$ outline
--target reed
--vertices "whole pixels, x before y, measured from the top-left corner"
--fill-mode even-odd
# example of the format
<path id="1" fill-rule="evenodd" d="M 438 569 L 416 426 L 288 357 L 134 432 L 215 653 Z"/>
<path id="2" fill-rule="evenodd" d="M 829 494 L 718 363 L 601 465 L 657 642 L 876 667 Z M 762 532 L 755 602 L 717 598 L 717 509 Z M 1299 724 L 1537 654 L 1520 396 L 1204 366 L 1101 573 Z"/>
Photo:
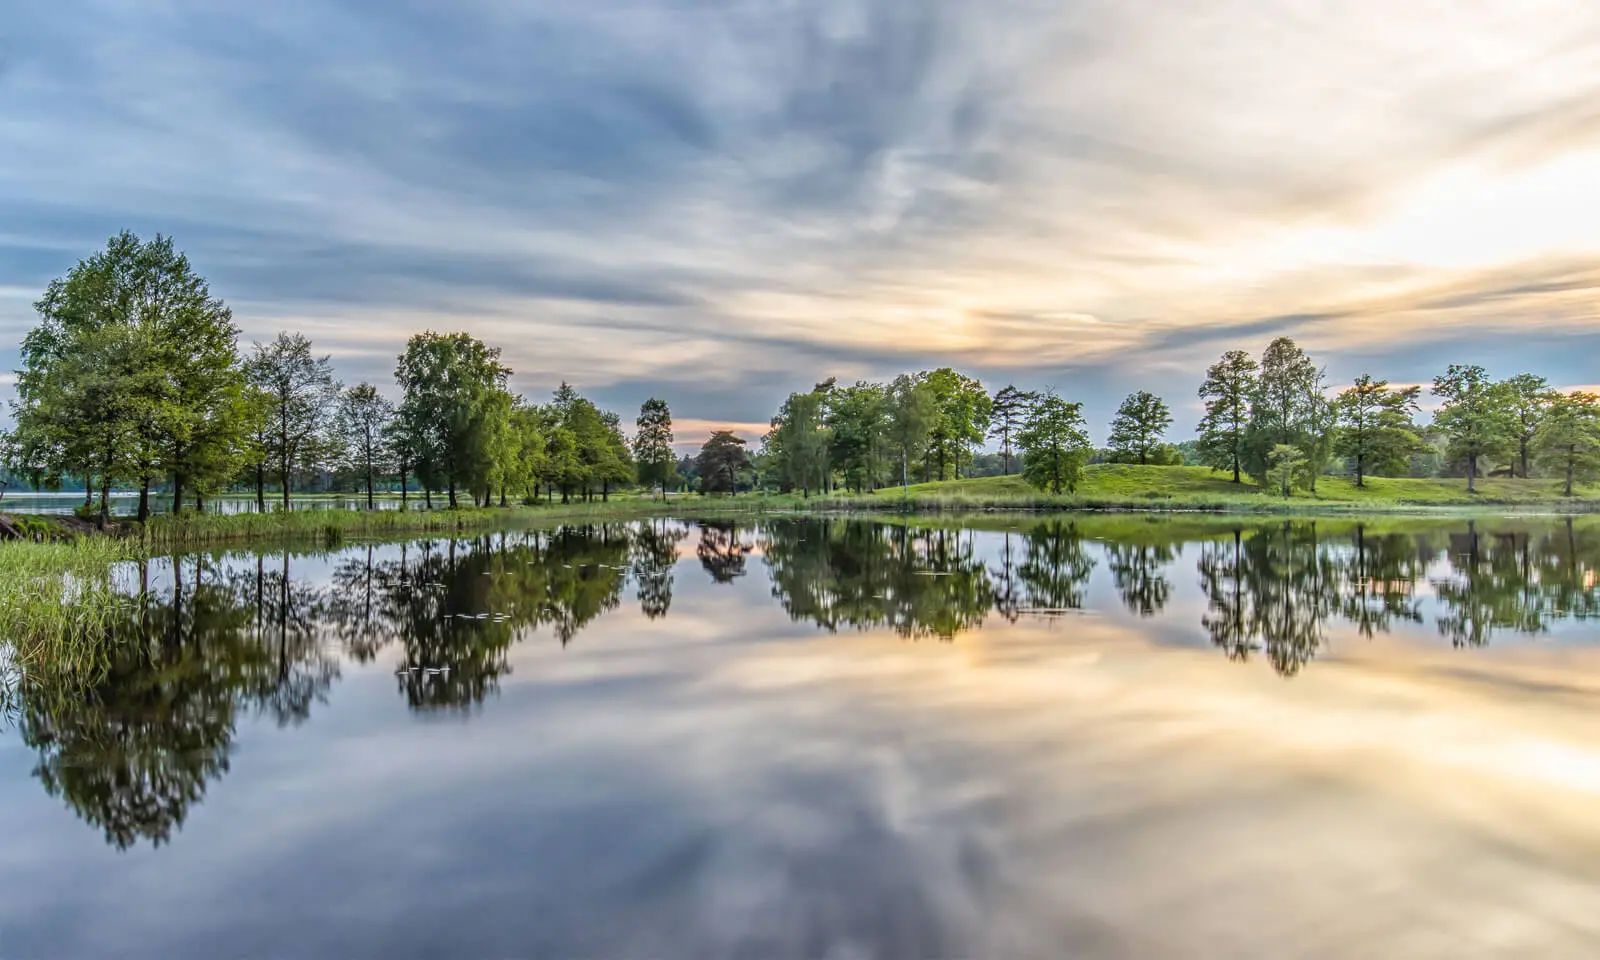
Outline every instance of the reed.
<path id="1" fill-rule="evenodd" d="M 12 667 L 27 670 L 47 667 L 64 675 L 90 675 L 104 666 L 106 647 L 114 625 L 134 600 L 116 590 L 116 565 L 136 557 L 137 545 L 126 540 L 100 537 L 84 537 L 58 541 L 0 543 L 0 637 Z"/>

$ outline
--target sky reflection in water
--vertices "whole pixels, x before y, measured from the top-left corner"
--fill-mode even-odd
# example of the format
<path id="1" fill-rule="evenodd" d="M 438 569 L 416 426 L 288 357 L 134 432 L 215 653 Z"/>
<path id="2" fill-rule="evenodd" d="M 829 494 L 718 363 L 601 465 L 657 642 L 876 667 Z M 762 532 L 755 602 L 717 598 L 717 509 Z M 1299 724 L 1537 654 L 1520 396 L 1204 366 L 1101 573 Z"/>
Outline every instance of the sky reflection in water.
<path id="1" fill-rule="evenodd" d="M 14 709 L 0 753 L 0 956 L 1374 956 L 1590 956 L 1600 950 L 1600 679 L 1595 678 L 1600 522 L 1558 520 L 1190 521 L 1097 517 L 946 531 L 837 520 L 748 524 L 657 521 L 347 548 L 329 553 L 194 555 L 127 574 L 146 594 L 127 627 L 139 641 L 89 696 L 53 699 L 40 690 Z"/>

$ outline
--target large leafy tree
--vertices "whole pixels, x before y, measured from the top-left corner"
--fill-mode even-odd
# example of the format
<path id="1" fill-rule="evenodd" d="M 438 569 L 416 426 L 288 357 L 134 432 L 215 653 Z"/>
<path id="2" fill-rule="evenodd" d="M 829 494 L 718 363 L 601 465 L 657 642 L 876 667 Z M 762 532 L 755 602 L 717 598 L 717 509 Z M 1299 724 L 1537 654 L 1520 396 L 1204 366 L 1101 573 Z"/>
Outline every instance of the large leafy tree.
<path id="1" fill-rule="evenodd" d="M 1147 391 L 1139 391 L 1128 396 L 1121 405 L 1111 425 L 1108 443 L 1119 461 L 1142 464 L 1148 464 L 1161 447 L 1163 435 L 1170 426 L 1173 418 L 1167 405 L 1162 399 Z"/>
<path id="2" fill-rule="evenodd" d="M 1469 492 L 1475 491 L 1475 482 L 1482 459 L 1505 456 L 1515 445 L 1516 417 L 1506 387 L 1491 381 L 1482 366 L 1451 364 L 1444 375 L 1435 378 L 1432 393 L 1443 401 L 1433 420 L 1446 437 L 1450 456 L 1465 465 Z"/>
<path id="3" fill-rule="evenodd" d="M 829 437 L 829 462 L 842 474 L 845 485 L 858 492 L 876 488 L 889 424 L 889 410 L 886 389 L 880 384 L 858 381 L 854 385 L 831 390 L 824 414 L 824 421 Z"/>
<path id="4" fill-rule="evenodd" d="M 1522 373 L 1507 379 L 1502 385 L 1509 411 L 1515 422 L 1514 428 L 1520 474 L 1525 479 L 1529 477 L 1530 450 L 1541 423 L 1558 396 L 1551 388 L 1546 378 L 1529 373 Z"/>
<path id="5" fill-rule="evenodd" d="M 1317 382 L 1318 371 L 1304 351 L 1290 338 L 1280 337 L 1273 340 L 1263 353 L 1255 393 L 1251 400 L 1251 417 L 1245 444 L 1247 469 L 1260 482 L 1265 483 L 1267 473 L 1280 445 L 1290 445 L 1304 450 L 1309 444 L 1309 420 L 1315 408 L 1314 398 L 1318 397 Z"/>
<path id="6" fill-rule="evenodd" d="M 802 394 L 791 394 L 772 421 L 772 429 L 764 440 L 763 447 L 782 485 L 787 488 L 799 488 L 805 497 L 813 490 L 824 492 L 831 469 L 829 458 L 831 436 L 825 421 L 824 394 L 820 389 Z"/>
<path id="7" fill-rule="evenodd" d="M 1225 353 L 1222 358 L 1208 369 L 1206 379 L 1199 390 L 1199 396 L 1205 403 L 1205 412 L 1198 427 L 1200 455 L 1204 462 L 1215 470 L 1231 470 L 1234 484 L 1240 483 L 1244 461 L 1246 433 L 1250 422 L 1251 401 L 1256 393 L 1259 364 L 1244 351 L 1235 350 Z"/>
<path id="8" fill-rule="evenodd" d="M 1419 386 L 1392 388 L 1386 380 L 1377 380 L 1363 373 L 1352 386 L 1341 393 L 1337 402 L 1341 428 L 1336 447 L 1337 452 L 1348 459 L 1354 470 L 1357 486 L 1364 486 L 1367 475 L 1402 471 L 1410 455 L 1422 447 L 1412 416 L 1418 409 Z"/>
<path id="9" fill-rule="evenodd" d="M 353 464 L 361 473 L 365 482 L 368 510 L 373 508 L 375 476 L 387 469 L 389 448 L 385 441 L 385 434 L 394 415 L 393 405 L 379 393 L 373 384 L 364 382 L 345 391 L 340 399 L 337 424 L 344 446 Z"/>
<path id="10" fill-rule="evenodd" d="M 282 508 L 288 511 L 294 471 L 320 461 L 338 448 L 338 434 L 329 428 L 341 397 L 341 387 L 334 375 L 329 355 L 315 356 L 309 339 L 300 334 L 281 332 L 268 344 L 257 343 L 247 366 L 249 376 L 265 400 L 267 426 L 264 434 L 266 445 L 256 471 L 258 503 L 264 500 L 266 463 L 273 465 L 282 484 L 281 496 Z"/>
<path id="11" fill-rule="evenodd" d="M 1000 439 L 1003 474 L 1009 476 L 1013 457 L 1013 438 L 1025 422 L 1033 404 L 1038 398 L 1038 393 L 1021 391 L 1013 385 L 1008 385 L 996 393 L 991 400 L 991 419 L 990 436 Z"/>
<path id="12" fill-rule="evenodd" d="M 676 457 L 672 447 L 674 439 L 671 414 L 666 402 L 655 398 L 644 401 L 637 419 L 633 450 L 640 480 L 649 486 L 659 487 L 664 500 L 667 487 L 676 472 Z"/>
<path id="13" fill-rule="evenodd" d="M 1556 393 L 1541 417 L 1533 444 L 1538 461 L 1548 469 L 1564 477 L 1564 496 L 1573 497 L 1575 480 L 1592 481 L 1600 472 L 1600 395 L 1582 390 L 1565 394 Z"/>
<path id="14" fill-rule="evenodd" d="M 210 489 L 235 468 L 252 423 L 237 355 L 237 333 L 230 312 L 167 237 L 146 241 L 125 230 L 49 286 L 35 306 L 42 320 L 23 342 L 14 413 L 13 467 L 39 481 L 54 485 L 69 472 L 100 477 L 103 504 L 112 482 L 134 480 L 140 484 L 140 519 L 148 517 L 150 485 L 164 472 L 172 475 L 175 509 L 181 509 L 186 482 Z"/>
<path id="15" fill-rule="evenodd" d="M 982 443 L 988 432 L 992 415 L 992 402 L 979 381 L 948 368 L 940 368 L 921 376 L 934 398 L 936 415 L 931 428 L 931 443 L 926 455 L 938 461 L 938 479 L 945 479 L 952 464 L 958 477 L 963 456 L 974 446 Z"/>
<path id="16" fill-rule="evenodd" d="M 927 384 L 918 376 L 903 373 L 887 387 L 885 398 L 889 450 L 894 459 L 899 461 L 902 485 L 908 496 L 909 480 L 909 463 L 921 457 L 930 443 L 934 423 L 938 416 L 936 398 Z"/>
<path id="17" fill-rule="evenodd" d="M 1023 451 L 1023 476 L 1031 485 L 1057 494 L 1075 490 L 1091 448 L 1080 404 L 1066 402 L 1052 392 L 1047 392 L 1035 405 L 1017 439 Z"/>
<path id="18" fill-rule="evenodd" d="M 452 508 L 458 504 L 457 490 L 488 491 L 498 438 L 512 407 L 504 386 L 511 371 L 499 362 L 500 352 L 465 333 L 438 334 L 430 331 L 412 336 L 398 362 L 395 375 L 403 397 L 397 413 L 410 449 L 415 451 L 417 473 L 427 491 L 445 487 Z"/>
<path id="19" fill-rule="evenodd" d="M 720 430 L 714 432 L 702 447 L 696 459 L 702 493 L 735 493 L 742 475 L 750 469 L 750 459 L 745 447 L 747 442 L 730 431 Z"/>

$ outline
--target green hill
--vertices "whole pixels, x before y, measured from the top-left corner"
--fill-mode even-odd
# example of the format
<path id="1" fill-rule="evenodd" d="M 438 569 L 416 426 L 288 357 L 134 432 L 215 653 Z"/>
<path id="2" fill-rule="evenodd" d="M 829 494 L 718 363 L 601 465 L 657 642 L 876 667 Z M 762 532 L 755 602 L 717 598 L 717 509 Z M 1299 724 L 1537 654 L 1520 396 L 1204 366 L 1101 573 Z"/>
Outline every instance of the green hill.
<path id="1" fill-rule="evenodd" d="M 1316 494 L 1297 490 L 1287 503 L 1274 492 L 1263 491 L 1248 479 L 1237 486 L 1224 474 L 1202 467 L 1099 464 L 1086 467 L 1084 480 L 1073 494 L 1056 497 L 1034 489 L 1016 476 L 912 484 L 909 492 L 916 506 L 942 509 L 1024 507 L 1247 509 L 1251 510 L 1314 509 L 1321 507 L 1374 507 L 1438 506 L 1455 507 L 1521 505 L 1573 509 L 1600 509 L 1600 487 L 1580 487 L 1575 498 L 1562 497 L 1562 484 L 1555 479 L 1479 479 L 1477 493 L 1468 493 L 1465 479 L 1367 478 L 1365 487 L 1357 487 L 1352 477 L 1319 477 Z M 900 487 L 879 490 L 874 497 L 900 499 Z"/>

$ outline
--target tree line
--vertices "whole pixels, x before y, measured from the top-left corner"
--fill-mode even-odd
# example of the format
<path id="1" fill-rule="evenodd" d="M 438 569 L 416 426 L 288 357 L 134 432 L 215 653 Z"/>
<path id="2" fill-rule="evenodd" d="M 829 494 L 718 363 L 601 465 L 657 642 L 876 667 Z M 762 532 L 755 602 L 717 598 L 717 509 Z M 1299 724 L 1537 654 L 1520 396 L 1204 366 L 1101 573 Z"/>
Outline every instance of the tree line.
<path id="1" fill-rule="evenodd" d="M 1600 473 L 1600 397 L 1585 391 L 1558 392 L 1533 373 L 1495 382 L 1480 366 L 1452 365 L 1430 387 L 1440 406 L 1428 423 L 1419 421 L 1422 386 L 1401 386 L 1364 374 L 1335 395 L 1324 372 L 1291 338 L 1277 338 L 1258 359 L 1235 349 L 1210 366 L 1198 393 L 1205 409 L 1194 441 L 1176 445 L 1166 438 L 1174 420 L 1166 400 L 1145 390 L 1127 396 L 1109 426 L 1107 447 L 1093 446 L 1081 403 L 1008 385 L 990 394 L 979 380 L 947 367 L 845 385 L 831 378 L 786 398 L 755 452 L 733 431 L 716 431 L 693 458 L 676 458 L 670 409 L 660 398 L 644 402 L 628 438 L 620 415 L 602 409 L 564 382 L 546 404 L 512 393 L 500 352 L 465 333 L 422 332 L 410 339 L 394 370 L 397 404 L 370 382 L 346 387 L 306 337 L 287 331 L 243 351 L 230 312 L 167 237 L 145 241 L 126 231 L 50 285 L 35 306 L 41 321 L 23 340 L 11 429 L 4 437 L 5 466 L 40 489 L 77 480 L 105 523 L 113 487 L 137 486 L 141 521 L 150 515 L 151 490 L 166 487 L 177 513 L 226 489 L 248 484 L 265 510 L 270 483 L 287 509 L 294 480 L 326 469 L 356 479 L 371 506 L 379 481 L 396 480 L 403 501 L 416 490 L 431 507 L 437 493 L 450 505 L 596 496 L 636 483 L 664 493 L 687 481 L 706 494 L 762 488 L 816 494 L 970 476 L 991 442 L 998 447 L 999 470 L 1055 494 L 1073 491 L 1094 459 L 1148 465 L 1203 464 L 1286 495 L 1344 469 L 1362 486 L 1368 477 L 1414 473 L 1414 460 L 1432 450 L 1473 489 L 1486 471 L 1561 476 L 1566 493 Z"/>
<path id="2" fill-rule="evenodd" d="M 230 311 L 165 236 L 145 241 L 126 231 L 50 285 L 35 306 L 41 321 L 24 339 L 13 407 L 14 426 L 4 437 L 6 467 L 39 488 L 57 489 L 68 476 L 82 481 L 87 503 L 98 491 L 100 521 L 107 521 L 112 487 L 137 485 L 140 521 L 149 517 L 151 489 L 169 484 L 175 513 L 239 483 L 249 483 L 265 509 L 269 482 L 275 481 L 286 509 L 295 477 L 317 469 L 346 469 L 360 477 L 370 507 L 379 478 L 396 477 L 403 501 L 416 488 L 430 505 L 438 492 L 454 507 L 464 494 L 477 504 L 537 497 L 607 496 L 617 486 L 636 482 L 667 484 L 675 463 L 671 416 L 664 402 L 652 399 L 642 408 L 633 441 L 624 436 L 620 415 L 602 410 L 564 382 L 547 404 L 512 394 L 499 351 L 464 333 L 421 333 L 410 339 L 394 370 L 400 401 L 393 405 L 371 382 L 345 387 L 307 337 L 287 332 L 242 352 Z"/>

